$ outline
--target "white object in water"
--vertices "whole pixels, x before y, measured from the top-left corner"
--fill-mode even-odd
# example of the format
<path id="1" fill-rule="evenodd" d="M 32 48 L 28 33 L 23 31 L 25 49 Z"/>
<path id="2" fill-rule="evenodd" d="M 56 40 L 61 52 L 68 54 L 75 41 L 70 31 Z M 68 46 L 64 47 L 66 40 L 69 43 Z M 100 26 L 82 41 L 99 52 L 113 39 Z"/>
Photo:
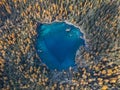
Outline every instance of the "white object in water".
<path id="1" fill-rule="evenodd" d="M 70 30 L 71 29 L 66 29 L 66 32 L 69 32 Z"/>
<path id="2" fill-rule="evenodd" d="M 39 50 L 37 51 L 41 53 L 42 51 L 43 50 Z"/>

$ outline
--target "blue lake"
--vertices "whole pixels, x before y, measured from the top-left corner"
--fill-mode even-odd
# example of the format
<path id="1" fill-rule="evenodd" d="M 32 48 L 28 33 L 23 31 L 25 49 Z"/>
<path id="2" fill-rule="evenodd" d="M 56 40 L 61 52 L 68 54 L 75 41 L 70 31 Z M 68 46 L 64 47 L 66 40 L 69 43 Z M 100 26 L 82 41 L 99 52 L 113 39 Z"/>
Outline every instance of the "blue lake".
<path id="1" fill-rule="evenodd" d="M 61 70 L 65 70 L 69 68 L 71 65 L 71 67 L 75 65 L 75 60 L 76 52 L 79 48 L 80 46 L 84 46 L 85 44 L 85 40 L 81 37 L 83 37 L 83 33 L 79 31 L 81 30 L 73 25 L 69 24 L 68 24 L 65 22 L 54 22 L 52 23 L 38 23 L 37 28 L 37 36 L 35 46 L 36 46 L 36 50 L 41 60 L 49 69 L 54 70 L 54 69 Z"/>

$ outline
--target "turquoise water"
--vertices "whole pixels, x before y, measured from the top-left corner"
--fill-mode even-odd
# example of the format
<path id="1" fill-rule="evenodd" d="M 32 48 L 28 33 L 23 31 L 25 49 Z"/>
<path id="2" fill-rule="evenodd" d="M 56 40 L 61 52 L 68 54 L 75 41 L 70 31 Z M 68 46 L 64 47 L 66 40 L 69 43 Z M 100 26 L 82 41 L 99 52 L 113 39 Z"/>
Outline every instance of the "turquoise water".
<path id="1" fill-rule="evenodd" d="M 37 52 L 42 62 L 46 64 L 49 69 L 54 70 L 52 69 L 63 70 L 63 69 L 65 70 L 69 68 L 70 66 L 74 66 L 75 64 L 75 58 L 76 52 L 80 46 L 84 46 L 85 45 L 85 41 L 80 37 L 83 37 L 83 33 L 81 32 L 80 32 L 79 28 L 76 27 L 72 25 L 68 24 L 64 22 L 54 22 L 50 24 L 43 23 L 45 24 L 41 24 L 39 23 L 37 27 L 37 31 L 36 46 L 35 44 Z"/>

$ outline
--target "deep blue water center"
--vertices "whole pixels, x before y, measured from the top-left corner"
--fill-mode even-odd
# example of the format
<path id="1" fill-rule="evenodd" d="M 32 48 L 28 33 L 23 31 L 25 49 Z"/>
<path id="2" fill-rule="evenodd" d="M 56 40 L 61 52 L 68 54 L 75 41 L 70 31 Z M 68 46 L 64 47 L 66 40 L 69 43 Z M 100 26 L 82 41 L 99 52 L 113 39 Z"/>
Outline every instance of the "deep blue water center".
<path id="1" fill-rule="evenodd" d="M 69 68 L 71 65 L 71 67 L 75 65 L 75 60 L 76 52 L 79 48 L 80 46 L 84 46 L 85 44 L 85 42 L 83 38 L 81 37 L 83 37 L 83 33 L 79 31 L 81 30 L 73 25 L 69 24 L 68 24 L 65 22 L 55 22 L 51 23 L 48 24 L 46 23 L 40 24 L 42 23 L 38 23 L 37 27 L 37 31 L 36 46 L 35 44 L 37 52 L 42 62 L 46 64 L 48 68 L 52 70 L 56 69 L 59 70 L 63 70 L 63 69 L 65 70 Z"/>

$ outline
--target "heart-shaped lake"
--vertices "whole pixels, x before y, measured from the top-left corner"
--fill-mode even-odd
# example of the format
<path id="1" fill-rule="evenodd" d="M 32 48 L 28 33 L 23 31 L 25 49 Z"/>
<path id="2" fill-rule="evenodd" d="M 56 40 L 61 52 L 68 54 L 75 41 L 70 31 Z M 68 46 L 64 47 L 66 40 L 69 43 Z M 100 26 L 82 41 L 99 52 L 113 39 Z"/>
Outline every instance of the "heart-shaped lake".
<path id="1" fill-rule="evenodd" d="M 73 25 L 69 24 L 68 24 L 65 22 L 54 22 L 52 23 L 48 23 L 50 24 L 45 23 L 41 24 L 42 23 L 38 23 L 37 30 L 37 36 L 35 45 L 36 47 L 37 52 L 42 62 L 46 64 L 48 67 L 48 68 L 53 70 L 55 69 L 59 70 L 63 70 L 63 69 L 65 70 L 69 68 L 71 65 L 71 67 L 75 65 L 75 60 L 76 52 L 79 48 L 80 46 L 84 46 L 85 44 L 85 40 L 81 37 L 83 37 L 83 33 L 79 31 L 81 30 Z"/>

